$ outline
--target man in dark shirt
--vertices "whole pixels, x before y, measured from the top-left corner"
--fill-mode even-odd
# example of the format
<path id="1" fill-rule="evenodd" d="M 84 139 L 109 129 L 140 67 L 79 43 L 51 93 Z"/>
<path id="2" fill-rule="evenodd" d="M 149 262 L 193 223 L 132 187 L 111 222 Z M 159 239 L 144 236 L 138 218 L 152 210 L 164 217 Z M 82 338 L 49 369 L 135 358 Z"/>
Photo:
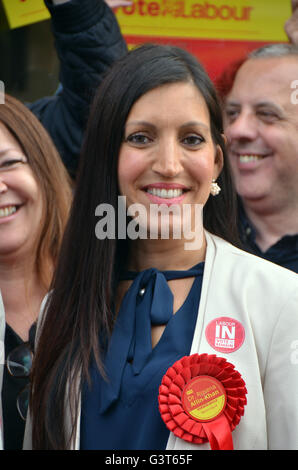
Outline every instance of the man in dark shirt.
<path id="1" fill-rule="evenodd" d="M 225 132 L 228 142 L 229 158 L 235 178 L 236 188 L 240 198 L 240 227 L 244 247 L 255 254 L 292 270 L 298 273 L 298 106 L 297 91 L 298 69 L 298 46 L 287 44 L 270 45 L 253 52 L 237 71 L 231 88 L 224 100 Z"/>
<path id="2" fill-rule="evenodd" d="M 239 202 L 239 222 L 241 238 L 245 249 L 258 256 L 298 273 L 298 234 L 290 235 L 285 235 L 279 240 L 265 251 L 261 250 L 256 241 L 257 232 L 255 228 L 250 222 L 240 201 Z"/>

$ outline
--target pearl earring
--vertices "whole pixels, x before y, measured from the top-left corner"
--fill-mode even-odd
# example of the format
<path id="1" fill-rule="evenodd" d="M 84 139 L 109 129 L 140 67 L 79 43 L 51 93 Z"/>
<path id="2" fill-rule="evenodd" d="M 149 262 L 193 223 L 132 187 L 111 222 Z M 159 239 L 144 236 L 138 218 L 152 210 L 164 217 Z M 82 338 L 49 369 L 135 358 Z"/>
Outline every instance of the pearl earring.
<path id="1" fill-rule="evenodd" d="M 221 190 L 220 186 L 216 183 L 214 179 L 213 178 L 211 185 L 211 189 L 210 191 L 213 196 L 217 196 L 220 192 Z"/>

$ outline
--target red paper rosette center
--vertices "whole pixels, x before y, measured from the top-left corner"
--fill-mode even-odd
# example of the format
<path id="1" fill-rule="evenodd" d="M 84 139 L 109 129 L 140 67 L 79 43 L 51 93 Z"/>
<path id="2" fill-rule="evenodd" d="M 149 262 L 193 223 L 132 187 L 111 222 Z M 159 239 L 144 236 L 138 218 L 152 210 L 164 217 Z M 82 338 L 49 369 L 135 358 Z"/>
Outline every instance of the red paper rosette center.
<path id="1" fill-rule="evenodd" d="M 170 431 L 180 438 L 195 444 L 201 444 L 209 440 L 212 448 L 221 448 L 221 442 L 224 449 L 233 446 L 227 442 L 232 443 L 231 433 L 239 423 L 244 411 L 244 407 L 247 403 L 246 398 L 247 391 L 243 380 L 239 372 L 235 370 L 234 365 L 215 355 L 201 354 L 195 354 L 190 356 L 186 356 L 173 364 L 164 375 L 159 390 L 159 409 L 163 420 Z M 215 439 L 212 433 L 212 426 L 215 431 Z"/>

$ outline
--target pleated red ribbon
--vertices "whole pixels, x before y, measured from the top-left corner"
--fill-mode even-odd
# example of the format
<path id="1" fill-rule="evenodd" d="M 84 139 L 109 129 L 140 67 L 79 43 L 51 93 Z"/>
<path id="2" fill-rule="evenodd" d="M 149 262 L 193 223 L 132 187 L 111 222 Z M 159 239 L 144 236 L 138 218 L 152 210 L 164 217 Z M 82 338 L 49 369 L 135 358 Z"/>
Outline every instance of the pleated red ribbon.
<path id="1" fill-rule="evenodd" d="M 246 397 L 247 392 L 244 381 L 238 371 L 224 358 L 206 354 L 195 354 L 184 357 L 173 364 L 166 373 L 159 388 L 159 409 L 163 420 L 170 431 L 180 438 L 195 444 L 201 444 L 209 441 L 212 450 L 233 450 L 232 432 L 239 423 L 244 413 L 244 408 L 247 402 Z M 205 377 L 207 384 L 209 379 L 210 387 L 197 393 L 194 387 L 199 380 L 192 379 Z M 206 419 L 201 417 L 202 409 L 208 411 Z M 187 402 L 188 395 L 193 401 L 188 407 Z M 196 402 L 199 403 L 196 409 Z M 218 388 L 214 384 L 218 383 Z"/>

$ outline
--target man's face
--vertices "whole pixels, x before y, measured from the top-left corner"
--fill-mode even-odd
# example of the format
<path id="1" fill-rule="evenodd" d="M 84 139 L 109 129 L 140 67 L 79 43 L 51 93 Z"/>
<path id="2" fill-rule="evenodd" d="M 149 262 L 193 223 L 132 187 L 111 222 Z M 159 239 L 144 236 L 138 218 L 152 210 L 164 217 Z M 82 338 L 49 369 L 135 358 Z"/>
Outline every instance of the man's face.
<path id="1" fill-rule="evenodd" d="M 250 59 L 242 65 L 237 74 L 231 91 L 226 99 L 225 108 L 225 131 L 228 141 L 229 156 L 236 182 L 237 191 L 247 204 L 263 204 L 267 208 L 294 204 L 298 205 L 298 106 L 290 99 L 294 91 L 290 84 L 298 78 L 298 57 Z"/>

